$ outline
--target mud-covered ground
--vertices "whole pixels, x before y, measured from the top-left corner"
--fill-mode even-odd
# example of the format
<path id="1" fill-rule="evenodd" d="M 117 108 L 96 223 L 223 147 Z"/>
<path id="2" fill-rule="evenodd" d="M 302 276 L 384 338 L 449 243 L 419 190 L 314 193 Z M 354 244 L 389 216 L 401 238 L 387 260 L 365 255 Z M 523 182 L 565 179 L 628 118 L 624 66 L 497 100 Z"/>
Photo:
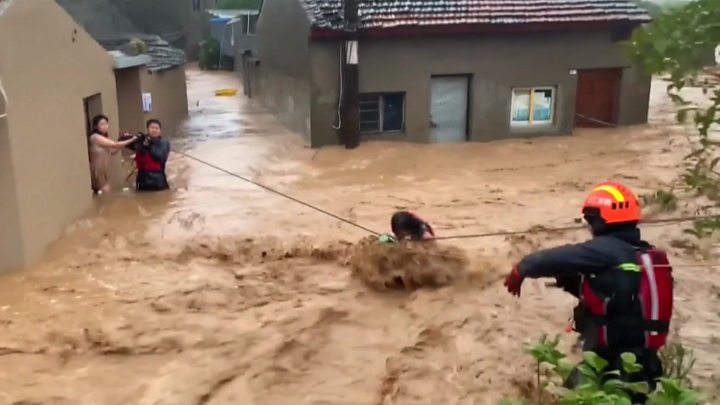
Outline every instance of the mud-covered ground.
<path id="1" fill-rule="evenodd" d="M 512 262 L 531 250 L 586 238 L 585 231 L 546 232 L 537 227 L 573 226 L 584 194 L 594 183 L 610 177 L 627 183 L 640 194 L 657 190 L 675 179 L 688 146 L 686 131 L 672 124 L 674 111 L 658 83 L 653 93 L 651 124 L 637 128 L 579 131 L 573 136 L 459 145 L 413 145 L 373 142 L 349 152 L 340 147 L 311 150 L 242 97 L 214 98 L 213 89 L 239 84 L 231 74 L 209 74 L 191 70 L 189 76 L 191 115 L 184 135 L 173 138 L 174 148 L 276 188 L 377 231 L 388 232 L 390 216 L 395 209 L 413 209 L 431 222 L 440 236 L 536 228 L 529 235 L 458 239 L 406 248 L 357 245 L 369 234 L 175 153 L 169 164 L 175 191 L 156 195 L 119 194 L 98 199 L 94 212 L 70 228 L 36 269 L 0 278 L 0 404 L 171 404 L 316 405 L 496 404 L 500 398 L 520 396 L 533 378 L 532 361 L 521 348 L 544 333 L 563 333 L 574 300 L 540 281 L 527 281 L 521 300 L 508 296 L 500 281 Z M 712 259 L 700 266 L 681 225 L 645 226 L 645 237 L 670 251 L 678 280 L 675 338 L 696 350 L 695 382 L 709 392 L 720 385 L 720 269 Z M 692 214 L 698 204 L 685 202 L 677 214 Z M 570 348 L 575 337 L 563 334 L 563 347 Z M 399 289 L 429 282 L 436 288 Z"/>

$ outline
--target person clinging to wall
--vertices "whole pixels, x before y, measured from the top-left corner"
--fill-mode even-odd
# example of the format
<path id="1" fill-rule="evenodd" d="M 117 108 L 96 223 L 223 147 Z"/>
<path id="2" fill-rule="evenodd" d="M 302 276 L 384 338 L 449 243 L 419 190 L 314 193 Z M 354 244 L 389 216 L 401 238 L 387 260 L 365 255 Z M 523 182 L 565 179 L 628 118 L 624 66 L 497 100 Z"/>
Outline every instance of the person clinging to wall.
<path id="1" fill-rule="evenodd" d="M 109 128 L 109 120 L 107 116 L 103 115 L 97 115 L 92 120 L 92 130 L 88 137 L 91 172 L 92 188 L 94 192 L 98 194 L 109 193 L 111 189 L 109 176 L 111 156 L 115 154 L 123 148 L 135 142 L 137 137 L 133 136 L 117 142 L 109 138 L 108 134 Z"/>
<path id="2" fill-rule="evenodd" d="M 160 121 L 156 119 L 149 119 L 146 124 L 147 134 L 142 134 L 134 145 L 136 166 L 138 171 L 136 179 L 136 190 L 141 191 L 160 191 L 169 189 L 169 185 L 167 179 L 165 171 L 170 149 L 170 145 L 168 141 L 162 138 L 162 125 Z"/>

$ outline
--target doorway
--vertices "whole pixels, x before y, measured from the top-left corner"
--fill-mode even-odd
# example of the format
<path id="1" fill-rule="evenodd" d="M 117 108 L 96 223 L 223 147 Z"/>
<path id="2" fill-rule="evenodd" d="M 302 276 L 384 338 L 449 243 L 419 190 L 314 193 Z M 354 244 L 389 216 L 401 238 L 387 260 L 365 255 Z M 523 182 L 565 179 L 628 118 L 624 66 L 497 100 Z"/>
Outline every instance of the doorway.
<path id="1" fill-rule="evenodd" d="M 575 126 L 591 128 L 607 127 L 617 125 L 618 115 L 620 84 L 622 77 L 622 68 L 611 68 L 607 69 L 598 69 L 578 70 L 578 76 L 576 98 L 576 113 Z"/>
<path id="2" fill-rule="evenodd" d="M 470 75 L 460 76 L 432 76 L 431 81 L 431 113 L 430 122 L 432 143 L 458 143 L 467 141 L 468 127 L 469 91 Z"/>
<path id="3" fill-rule="evenodd" d="M 83 104 L 85 119 L 86 128 L 86 132 L 89 136 L 93 130 L 92 125 L 92 119 L 97 115 L 102 114 L 102 101 L 100 93 L 87 97 L 83 99 Z"/>

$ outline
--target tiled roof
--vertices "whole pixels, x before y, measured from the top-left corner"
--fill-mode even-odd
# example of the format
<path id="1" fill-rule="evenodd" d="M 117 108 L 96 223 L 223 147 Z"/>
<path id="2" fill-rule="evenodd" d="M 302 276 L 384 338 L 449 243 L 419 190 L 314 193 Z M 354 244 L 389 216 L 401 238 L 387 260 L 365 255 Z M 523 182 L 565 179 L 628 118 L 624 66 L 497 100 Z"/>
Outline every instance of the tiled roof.
<path id="1" fill-rule="evenodd" d="M 151 61 L 147 66 L 148 70 L 152 72 L 162 71 L 186 64 L 186 54 L 181 50 L 173 47 L 166 41 L 156 35 L 138 34 L 127 38 L 98 40 L 99 43 L 108 50 L 122 50 L 126 49 L 131 37 L 142 40 L 148 47 L 147 55 L 151 56 Z"/>
<path id="2" fill-rule="evenodd" d="M 579 22 L 615 21 L 644 22 L 651 21 L 647 12 L 630 0 L 358 0 L 359 29 L 400 27 L 405 26 L 460 25 L 468 24 L 479 25 Z M 343 13 L 343 0 L 301 0 L 314 27 L 339 30 L 344 28 Z"/>

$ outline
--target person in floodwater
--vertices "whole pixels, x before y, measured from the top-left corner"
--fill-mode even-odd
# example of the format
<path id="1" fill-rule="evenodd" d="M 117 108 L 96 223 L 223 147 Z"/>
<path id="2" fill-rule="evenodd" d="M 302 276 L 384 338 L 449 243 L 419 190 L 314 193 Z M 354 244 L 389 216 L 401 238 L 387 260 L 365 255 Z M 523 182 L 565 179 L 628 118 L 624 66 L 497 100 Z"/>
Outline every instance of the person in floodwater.
<path id="1" fill-rule="evenodd" d="M 156 119 L 149 119 L 146 124 L 147 134 L 142 134 L 134 146 L 136 167 L 138 171 L 136 181 L 136 189 L 139 191 L 159 191 L 169 189 L 169 186 L 166 175 L 165 170 L 170 150 L 170 145 L 168 141 L 162 138 L 161 131 L 162 126 L 160 121 Z"/>
<path id="2" fill-rule="evenodd" d="M 641 209 L 635 195 L 623 185 L 613 182 L 604 182 L 594 188 L 585 201 L 582 212 L 592 234 L 592 240 L 544 250 L 528 255 L 513 267 L 504 284 L 508 292 L 519 297 L 524 278 L 555 277 L 557 285 L 581 300 L 574 313 L 574 330 L 580 333 L 584 351 L 593 351 L 610 364 L 608 370 L 620 370 L 622 380 L 633 382 L 646 382 L 653 391 L 658 378 L 662 376 L 662 366 L 657 352 L 666 344 L 673 307 L 673 285 L 672 268 L 665 252 L 642 240 L 638 224 L 641 218 Z M 629 374 L 623 370 L 622 353 L 633 353 L 642 367 L 640 372 Z M 582 372 L 576 367 L 565 383 L 566 387 L 573 388 L 583 384 Z M 644 403 L 645 395 L 633 394 L 633 403 Z"/>
<path id="3" fill-rule="evenodd" d="M 121 141 L 117 142 L 109 138 L 108 134 L 109 128 L 109 120 L 107 116 L 103 115 L 98 115 L 92 118 L 92 130 L 88 138 L 92 189 L 96 194 L 109 193 L 111 189 L 109 175 L 111 155 L 113 155 L 123 148 L 135 142 L 135 137 L 133 136 Z"/>
<path id="4" fill-rule="evenodd" d="M 418 216 L 410 212 L 404 211 L 401 211 L 394 213 L 391 219 L 391 228 L 393 233 L 398 240 L 402 240 L 409 239 L 415 241 L 434 239 L 435 235 L 433 228 L 425 221 Z"/>

